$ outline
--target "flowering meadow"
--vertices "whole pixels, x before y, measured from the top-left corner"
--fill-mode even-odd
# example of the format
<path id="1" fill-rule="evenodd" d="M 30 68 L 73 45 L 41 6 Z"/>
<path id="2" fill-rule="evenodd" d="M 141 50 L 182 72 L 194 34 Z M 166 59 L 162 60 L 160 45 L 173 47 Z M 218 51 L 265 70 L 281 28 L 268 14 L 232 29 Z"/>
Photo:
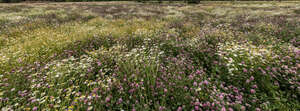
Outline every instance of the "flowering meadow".
<path id="1" fill-rule="evenodd" d="M 230 111 L 299 111 L 300 105 L 300 2 L 201 2 L 201 4 L 167 3 L 158 4 L 152 3 L 120 2 L 85 2 L 81 3 L 36 3 L 0 4 L 0 111 L 9 111 L 114 111 Z"/>

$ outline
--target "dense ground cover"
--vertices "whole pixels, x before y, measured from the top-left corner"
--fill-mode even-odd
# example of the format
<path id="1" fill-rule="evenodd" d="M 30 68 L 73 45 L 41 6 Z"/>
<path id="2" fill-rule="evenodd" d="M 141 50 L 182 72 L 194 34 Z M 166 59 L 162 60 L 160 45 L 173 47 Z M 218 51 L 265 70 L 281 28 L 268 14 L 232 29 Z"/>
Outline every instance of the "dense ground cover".
<path id="1" fill-rule="evenodd" d="M 295 110 L 300 109 L 300 74 L 299 70 L 300 66 L 300 2 L 205 2 L 195 5 L 189 5 L 181 3 L 163 4 L 146 4 L 131 2 L 92 2 L 88 3 L 72 3 L 0 4 L 0 109 L 5 110 L 132 110 L 227 110 L 231 111 L 256 110 Z"/>

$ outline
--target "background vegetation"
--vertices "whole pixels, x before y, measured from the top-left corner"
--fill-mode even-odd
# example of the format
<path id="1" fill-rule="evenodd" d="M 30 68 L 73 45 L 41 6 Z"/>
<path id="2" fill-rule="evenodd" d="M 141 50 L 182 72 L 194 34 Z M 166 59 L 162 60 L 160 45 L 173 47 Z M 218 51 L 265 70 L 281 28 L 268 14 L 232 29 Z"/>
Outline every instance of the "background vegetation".
<path id="1" fill-rule="evenodd" d="M 159 2 L 157 3 L 166 2 L 178 2 L 183 1 L 189 3 L 200 3 L 200 1 L 291 1 L 289 0 L 0 0 L 0 4 L 1 2 L 4 3 L 9 3 L 26 2 L 86 2 L 103 1 L 130 1 L 147 2 Z"/>

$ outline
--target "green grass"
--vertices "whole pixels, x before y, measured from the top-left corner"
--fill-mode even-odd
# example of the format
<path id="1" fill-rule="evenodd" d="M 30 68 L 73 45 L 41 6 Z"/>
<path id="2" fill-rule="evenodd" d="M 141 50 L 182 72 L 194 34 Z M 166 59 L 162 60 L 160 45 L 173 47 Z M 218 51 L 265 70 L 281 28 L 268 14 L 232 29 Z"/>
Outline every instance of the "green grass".
<path id="1" fill-rule="evenodd" d="M 150 3 L 120 2 L 91 2 L 87 3 L 78 3 L 0 4 L 0 106 L 1 110 L 115 110 L 239 110 L 290 110 L 295 111 L 300 108 L 299 98 L 300 94 L 299 71 L 300 66 L 299 39 L 300 18 L 298 14 L 300 6 L 298 2 L 203 2 L 197 5 L 190 5 L 179 2 L 158 4 Z"/>

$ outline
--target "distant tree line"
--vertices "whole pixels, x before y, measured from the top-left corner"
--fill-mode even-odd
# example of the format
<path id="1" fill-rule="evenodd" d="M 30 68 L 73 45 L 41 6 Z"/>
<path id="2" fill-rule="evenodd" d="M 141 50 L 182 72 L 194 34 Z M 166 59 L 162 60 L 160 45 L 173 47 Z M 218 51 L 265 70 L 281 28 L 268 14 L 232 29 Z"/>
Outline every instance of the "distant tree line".
<path id="1" fill-rule="evenodd" d="M 200 1 L 287 1 L 285 0 L 0 0 L 0 3 L 10 3 L 25 2 L 45 2 L 43 1 L 48 2 L 82 2 L 97 1 L 130 1 L 145 2 L 149 2 L 151 1 L 160 3 L 164 1 L 170 1 L 168 2 L 177 1 L 184 1 L 188 3 L 200 3 Z"/>
<path id="2" fill-rule="evenodd" d="M 126 1 L 124 0 L 0 0 L 0 3 L 11 3 L 26 2 L 87 2 L 92 1 L 90 2 L 95 1 Z M 136 0 L 132 0 L 130 1 L 134 1 Z"/>
<path id="3" fill-rule="evenodd" d="M 137 1 L 135 0 L 0 0 L 0 3 L 11 3 L 26 2 L 85 2 L 100 1 Z"/>

